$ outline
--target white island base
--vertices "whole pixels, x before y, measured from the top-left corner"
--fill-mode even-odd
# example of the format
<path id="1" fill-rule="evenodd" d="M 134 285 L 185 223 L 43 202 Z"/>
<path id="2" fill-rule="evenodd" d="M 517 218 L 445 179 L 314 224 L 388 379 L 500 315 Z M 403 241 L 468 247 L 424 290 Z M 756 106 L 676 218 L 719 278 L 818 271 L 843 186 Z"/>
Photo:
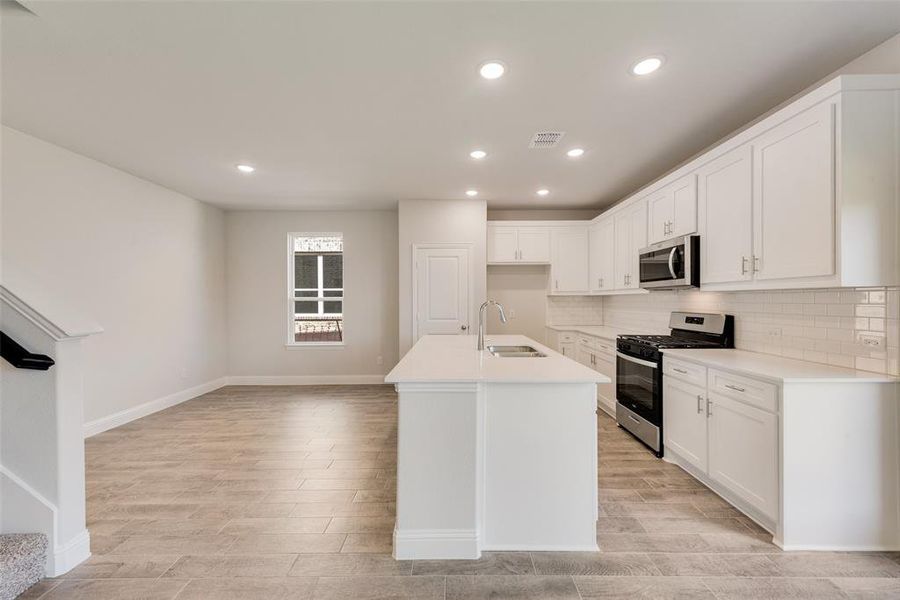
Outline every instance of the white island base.
<path id="1" fill-rule="evenodd" d="M 549 356 L 541 358 L 500 358 L 475 351 L 473 336 L 426 336 L 386 379 L 397 386 L 399 399 L 397 509 L 393 553 L 396 559 L 475 559 L 485 550 L 597 551 L 597 459 L 596 382 L 604 377 L 522 336 L 490 336 L 496 343 L 533 345 Z M 420 369 L 434 360 L 441 366 Z"/>

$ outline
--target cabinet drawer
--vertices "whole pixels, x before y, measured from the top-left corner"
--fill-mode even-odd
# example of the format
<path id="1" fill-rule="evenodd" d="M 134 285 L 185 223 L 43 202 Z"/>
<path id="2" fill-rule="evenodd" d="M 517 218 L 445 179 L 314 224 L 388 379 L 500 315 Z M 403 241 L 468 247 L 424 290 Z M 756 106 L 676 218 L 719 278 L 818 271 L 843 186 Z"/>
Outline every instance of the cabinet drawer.
<path id="1" fill-rule="evenodd" d="M 607 340 L 590 336 L 582 335 L 578 339 L 582 345 L 594 351 L 598 354 L 606 354 L 612 359 L 615 354 L 615 343 L 607 341 Z"/>
<path id="2" fill-rule="evenodd" d="M 771 412 L 777 412 L 778 389 L 774 384 L 760 381 L 739 375 L 715 369 L 709 369 L 708 380 L 708 388 L 711 393 L 715 392 Z"/>
<path id="3" fill-rule="evenodd" d="M 707 371 L 706 367 L 692 363 L 670 358 L 664 355 L 663 366 L 663 370 L 664 374 L 702 387 L 706 387 L 707 375 Z"/>

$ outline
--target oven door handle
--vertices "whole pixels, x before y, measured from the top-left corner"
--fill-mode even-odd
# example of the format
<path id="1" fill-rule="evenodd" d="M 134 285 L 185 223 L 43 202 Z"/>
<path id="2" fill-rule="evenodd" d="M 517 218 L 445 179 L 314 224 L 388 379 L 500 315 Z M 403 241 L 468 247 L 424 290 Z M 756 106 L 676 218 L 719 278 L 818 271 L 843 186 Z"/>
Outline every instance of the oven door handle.
<path id="1" fill-rule="evenodd" d="M 625 360 L 639 364 L 650 368 L 657 369 L 658 367 L 656 363 L 636 358 L 617 351 L 616 354 L 619 357 Z"/>
<path id="2" fill-rule="evenodd" d="M 677 275 L 674 269 L 674 258 L 678 249 L 677 245 L 671 249 L 669 254 L 668 261 L 668 268 L 673 279 L 678 279 Z"/>

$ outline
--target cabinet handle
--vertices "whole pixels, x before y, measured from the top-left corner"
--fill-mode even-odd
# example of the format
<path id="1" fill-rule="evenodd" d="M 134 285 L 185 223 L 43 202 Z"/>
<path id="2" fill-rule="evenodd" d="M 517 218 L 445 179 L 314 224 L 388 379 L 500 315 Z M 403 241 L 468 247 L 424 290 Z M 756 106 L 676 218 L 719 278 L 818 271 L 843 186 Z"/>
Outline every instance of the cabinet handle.
<path id="1" fill-rule="evenodd" d="M 745 388 L 743 388 L 733 385 L 729 384 L 725 384 L 724 387 L 742 393 L 746 391 Z"/>
<path id="2" fill-rule="evenodd" d="M 598 278 L 598 288 L 601 288 L 602 286 L 602 278 Z"/>
<path id="3" fill-rule="evenodd" d="M 711 406 L 712 408 L 712 402 L 711 400 L 707 398 L 706 401 L 706 415 L 709 419 L 712 415 Z"/>
<path id="4" fill-rule="evenodd" d="M 555 289 L 559 290 L 558 280 L 555 280 Z"/>
<path id="5" fill-rule="evenodd" d="M 703 398 L 703 396 L 698 394 L 697 397 L 697 412 L 698 414 L 702 414 L 703 410 L 702 404 Z"/>
<path id="6" fill-rule="evenodd" d="M 604 279 L 601 277 L 599 280 L 600 285 L 599 287 L 603 288 L 603 283 Z"/>
<path id="7" fill-rule="evenodd" d="M 689 373 L 685 370 L 675 367 L 673 367 L 673 371 L 683 374 L 687 374 Z"/>
<path id="8" fill-rule="evenodd" d="M 747 269 L 748 257 L 744 256 L 742 256 L 741 261 L 741 274 L 744 275 L 747 273 Z"/>
<path id="9" fill-rule="evenodd" d="M 753 262 L 753 271 L 754 273 L 759 272 L 760 268 L 759 263 L 760 258 L 754 255 L 752 258 Z"/>

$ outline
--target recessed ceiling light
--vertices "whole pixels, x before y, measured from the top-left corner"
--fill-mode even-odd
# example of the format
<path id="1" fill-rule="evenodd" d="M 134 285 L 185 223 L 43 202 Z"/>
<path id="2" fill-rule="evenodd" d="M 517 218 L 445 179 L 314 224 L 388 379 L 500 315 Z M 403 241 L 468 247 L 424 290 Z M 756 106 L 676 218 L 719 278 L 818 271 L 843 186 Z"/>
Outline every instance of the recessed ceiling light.
<path id="1" fill-rule="evenodd" d="M 252 173 L 256 170 L 253 166 L 245 164 L 239 164 L 237 165 L 236 166 L 237 170 L 243 173 L 248 174 Z"/>
<path id="2" fill-rule="evenodd" d="M 465 192 L 467 196 L 472 197 L 474 197 L 478 195 L 478 191 L 473 189 L 470 189 Z"/>
<path id="3" fill-rule="evenodd" d="M 475 150 L 469 153 L 469 154 L 471 158 L 478 160 L 485 158 L 487 155 L 486 151 L 481 150 Z"/>
<path id="4" fill-rule="evenodd" d="M 643 59 L 634 64 L 631 68 L 631 72 L 636 75 L 646 75 L 655 71 L 661 67 L 663 63 L 663 57 L 659 56 L 652 56 Z"/>
<path id="5" fill-rule="evenodd" d="M 550 191 L 547 189 L 543 188 L 536 191 L 537 195 L 541 196 L 545 196 L 549 195 Z"/>
<path id="6" fill-rule="evenodd" d="M 500 78 L 504 75 L 506 68 L 504 64 L 500 61 L 492 60 L 484 63 L 480 66 L 479 71 L 480 74 L 483 78 L 491 80 Z"/>
<path id="7" fill-rule="evenodd" d="M 574 149 L 570 149 L 567 153 L 567 157 L 568 156 L 572 158 L 576 158 L 581 156 L 584 154 L 584 150 L 581 148 L 572 148 Z"/>

